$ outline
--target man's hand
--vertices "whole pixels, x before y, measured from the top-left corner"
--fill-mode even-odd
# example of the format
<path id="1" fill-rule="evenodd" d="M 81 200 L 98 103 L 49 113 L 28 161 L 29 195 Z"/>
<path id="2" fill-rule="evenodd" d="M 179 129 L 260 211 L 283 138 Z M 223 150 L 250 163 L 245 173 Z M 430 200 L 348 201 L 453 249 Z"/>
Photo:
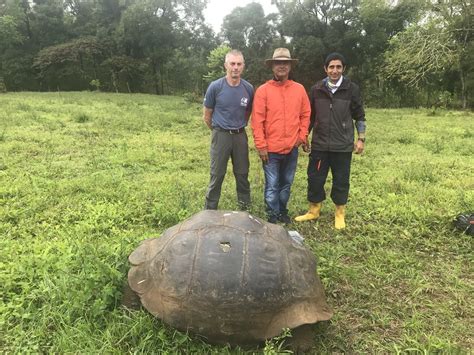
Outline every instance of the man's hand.
<path id="1" fill-rule="evenodd" d="M 363 141 L 359 140 L 358 139 L 356 143 L 354 143 L 354 152 L 357 154 L 362 154 L 364 150 L 365 144 Z"/>
<path id="2" fill-rule="evenodd" d="M 260 149 L 262 150 L 258 150 L 258 153 L 260 158 L 264 164 L 268 162 L 268 153 L 267 149 Z"/>
<path id="3" fill-rule="evenodd" d="M 303 151 L 307 153 L 310 152 L 311 148 L 309 142 L 308 144 L 307 142 L 303 144 Z"/>
<path id="4" fill-rule="evenodd" d="M 206 125 L 207 125 L 210 130 L 212 130 L 212 117 L 213 109 L 210 109 L 206 107 L 203 107 L 203 119 Z"/>
<path id="5" fill-rule="evenodd" d="M 295 147 L 298 147 L 304 144 L 304 142 L 299 138 L 298 138 L 295 144 Z"/>
<path id="6" fill-rule="evenodd" d="M 302 140 L 298 138 L 296 142 L 295 147 L 299 147 L 302 146 L 303 151 L 307 153 L 308 152 L 310 151 L 310 146 L 308 142 L 306 141 L 302 141 Z"/>

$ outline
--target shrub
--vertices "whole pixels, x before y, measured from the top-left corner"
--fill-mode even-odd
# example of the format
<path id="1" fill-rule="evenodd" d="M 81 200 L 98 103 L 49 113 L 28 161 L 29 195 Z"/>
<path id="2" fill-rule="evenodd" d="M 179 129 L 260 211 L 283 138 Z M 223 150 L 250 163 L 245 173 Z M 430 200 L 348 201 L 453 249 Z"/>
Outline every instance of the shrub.
<path id="1" fill-rule="evenodd" d="M 0 93 L 6 93 L 7 91 L 6 85 L 5 85 L 3 77 L 0 77 Z"/>
<path id="2" fill-rule="evenodd" d="M 99 91 L 101 86 L 100 80 L 96 79 L 92 79 L 94 80 L 91 80 L 89 84 L 96 89 L 95 90 L 95 91 Z"/>

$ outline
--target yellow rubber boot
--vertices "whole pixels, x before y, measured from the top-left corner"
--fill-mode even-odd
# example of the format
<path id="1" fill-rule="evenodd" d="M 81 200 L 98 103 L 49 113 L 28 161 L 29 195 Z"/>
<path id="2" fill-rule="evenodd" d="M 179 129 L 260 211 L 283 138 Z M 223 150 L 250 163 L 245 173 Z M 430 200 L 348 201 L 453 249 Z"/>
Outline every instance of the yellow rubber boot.
<path id="1" fill-rule="evenodd" d="M 338 229 L 343 229 L 346 227 L 345 220 L 345 205 L 336 205 L 335 218 L 335 228 Z"/>
<path id="2" fill-rule="evenodd" d="M 308 212 L 306 214 L 299 216 L 295 217 L 295 221 L 299 222 L 303 221 L 314 220 L 318 218 L 319 218 L 322 205 L 321 201 L 320 203 L 310 203 Z"/>

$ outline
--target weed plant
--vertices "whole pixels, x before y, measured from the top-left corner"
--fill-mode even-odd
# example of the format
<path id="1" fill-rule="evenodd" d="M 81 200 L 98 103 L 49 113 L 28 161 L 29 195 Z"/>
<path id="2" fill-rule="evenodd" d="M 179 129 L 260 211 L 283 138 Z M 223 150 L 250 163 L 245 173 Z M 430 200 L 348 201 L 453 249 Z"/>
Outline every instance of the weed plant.
<path id="1" fill-rule="evenodd" d="M 163 231 L 202 209 L 209 176 L 209 131 L 202 122 L 200 105 L 180 97 L 94 93 L 8 93 L 0 96 L 0 280 L 2 287 L 0 301 L 0 351 L 10 353 L 243 353 L 244 350 L 208 345 L 197 337 L 175 331 L 144 311 L 130 311 L 121 307 L 120 302 L 128 268 L 127 257 L 143 239 L 159 236 Z M 451 221 L 456 214 L 474 208 L 473 113 L 438 110 L 436 117 L 423 110 L 368 110 L 367 152 L 353 158 L 351 191 L 345 231 L 333 229 L 333 204 L 328 200 L 323 205 L 322 217 L 317 221 L 290 225 L 301 233 L 319 260 L 319 272 L 335 314 L 329 325 L 315 334 L 317 353 L 393 353 L 470 352 L 474 349 L 472 239 L 453 229 Z M 252 213 L 264 218 L 263 192 L 264 176 L 255 150 L 252 141 L 250 178 L 253 196 Z M 290 214 L 296 215 L 306 210 L 306 155 L 301 153 L 290 205 Z M 220 209 L 236 209 L 235 186 L 230 169 L 222 190 Z M 268 354 L 283 351 L 284 336 L 267 343 L 261 351 Z"/>

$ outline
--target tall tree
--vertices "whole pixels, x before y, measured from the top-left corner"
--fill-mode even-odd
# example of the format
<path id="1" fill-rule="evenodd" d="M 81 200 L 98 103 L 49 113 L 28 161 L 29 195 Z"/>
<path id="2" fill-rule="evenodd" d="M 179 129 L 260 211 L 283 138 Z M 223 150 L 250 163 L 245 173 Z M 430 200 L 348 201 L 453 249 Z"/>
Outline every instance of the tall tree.
<path id="1" fill-rule="evenodd" d="M 5 15 L 0 17 L 0 53 L 3 53 L 8 48 L 14 47 L 14 46 L 22 43 L 24 39 L 20 32 L 19 32 L 17 24 L 17 20 L 12 16 Z"/>
<path id="2" fill-rule="evenodd" d="M 0 9 L 0 17 L 3 23 L 3 37 L 0 42 L 0 54 L 2 69 L 2 73 L 7 87 L 12 90 L 36 89 L 34 75 L 31 65 L 36 47 L 32 40 L 32 32 L 29 18 L 30 10 L 30 6 L 27 0 L 6 0 Z"/>
<path id="3" fill-rule="evenodd" d="M 205 22 L 203 11 L 207 3 L 207 1 L 181 1 L 177 8 L 177 12 L 179 19 L 175 24 L 176 28 L 176 40 L 179 45 L 174 51 L 171 58 L 168 58 L 165 68 L 166 70 L 166 83 L 175 88 L 173 92 L 193 91 L 198 96 L 202 94 L 205 89 L 205 82 L 202 77 L 207 72 L 206 62 L 209 52 L 219 44 L 213 31 Z"/>
<path id="4" fill-rule="evenodd" d="M 400 87 L 398 81 L 392 81 L 388 82 L 386 76 L 382 70 L 384 59 L 384 54 L 389 46 L 389 42 L 392 37 L 405 30 L 405 28 L 418 20 L 424 6 L 422 2 L 415 0 L 405 0 L 399 1 L 392 5 L 383 0 L 362 0 L 360 10 L 359 26 L 361 31 L 358 40 L 360 51 L 357 65 L 351 69 L 351 75 L 363 86 L 365 100 L 371 104 L 376 106 L 391 104 L 395 104 L 396 100 L 393 93 L 408 92 Z"/>
<path id="5" fill-rule="evenodd" d="M 207 59 L 207 64 L 208 72 L 204 77 L 207 83 L 209 83 L 225 75 L 225 70 L 224 66 L 225 56 L 231 49 L 228 45 L 224 44 L 216 48 L 211 51 Z"/>
<path id="6" fill-rule="evenodd" d="M 6 91 L 6 86 L 4 82 L 4 62 L 8 57 L 7 51 L 17 45 L 23 43 L 23 38 L 17 28 L 17 24 L 15 18 L 12 16 L 1 16 L 0 19 L 0 83 L 1 91 Z"/>
<path id="7" fill-rule="evenodd" d="M 323 69 L 324 57 L 327 52 L 327 47 L 324 40 L 329 27 L 330 20 L 329 13 L 330 5 L 329 1 L 278 1 L 277 5 L 281 14 L 282 19 L 281 24 L 278 29 L 282 37 L 291 39 L 290 43 L 286 45 L 292 50 L 292 55 L 300 60 L 293 73 L 296 80 L 300 82 L 308 89 L 314 82 L 322 77 L 324 73 Z"/>
<path id="8" fill-rule="evenodd" d="M 46 81 L 48 89 L 60 89 L 79 90 L 83 87 L 88 85 L 91 80 L 98 79 L 99 64 L 102 60 L 106 49 L 102 43 L 99 43 L 95 37 L 82 37 L 75 40 L 57 45 L 47 47 L 41 50 L 36 57 L 33 65 L 39 72 L 39 77 L 42 83 Z"/>
<path id="9" fill-rule="evenodd" d="M 196 54 L 200 65 L 199 74 L 194 78 L 197 86 L 201 84 L 201 77 L 205 68 L 205 54 L 212 48 L 208 45 L 212 43 L 212 34 L 209 28 L 204 25 L 204 19 L 202 13 L 206 0 L 136 0 L 134 4 L 128 7 L 123 13 L 118 33 L 120 42 L 126 55 L 139 59 L 145 59 L 149 64 L 151 83 L 156 93 L 164 93 L 169 71 L 176 77 L 179 72 L 179 68 L 173 65 L 177 61 L 182 63 L 188 62 L 187 58 Z M 192 75 L 192 68 L 190 61 L 188 75 Z M 194 45 L 197 41 L 202 45 Z M 207 45 L 205 38 L 208 34 Z"/>
<path id="10" fill-rule="evenodd" d="M 28 15 L 32 34 L 32 39 L 39 48 L 43 48 L 52 45 L 61 43 L 71 38 L 64 21 L 64 15 L 63 0 L 34 0 L 30 2 L 32 8 Z"/>
<path id="11" fill-rule="evenodd" d="M 263 65 L 264 59 L 271 53 L 273 40 L 276 36 L 275 15 L 271 14 L 265 16 L 264 11 L 261 5 L 257 3 L 251 3 L 243 7 L 237 7 L 228 15 L 224 19 L 222 27 L 222 33 L 225 39 L 227 39 L 231 47 L 242 51 L 244 55 L 246 64 L 246 73 L 244 74 L 252 83 L 257 84 L 263 83 L 268 76 L 268 72 Z"/>
<path id="12" fill-rule="evenodd" d="M 440 78 L 446 77 L 447 72 L 457 72 L 462 102 L 462 107 L 466 108 L 469 100 L 467 88 L 471 73 L 465 69 L 472 67 L 465 59 L 469 57 L 470 45 L 473 39 L 472 8 L 465 0 L 449 0 L 432 3 L 424 19 L 393 38 L 390 49 L 386 52 L 385 71 L 388 76 L 397 78 L 409 86 L 418 87 L 422 84 L 428 85 L 435 80 L 438 85 Z"/>
<path id="13" fill-rule="evenodd" d="M 166 0 L 140 0 L 125 10 L 121 20 L 120 32 L 121 42 L 124 46 L 125 54 L 134 58 L 147 60 L 151 73 L 152 85 L 156 94 L 163 93 L 164 89 L 163 77 L 166 58 L 170 56 L 172 50 L 175 46 L 175 33 L 173 30 L 173 22 L 177 20 L 177 16 L 173 9 L 172 1 Z"/>

